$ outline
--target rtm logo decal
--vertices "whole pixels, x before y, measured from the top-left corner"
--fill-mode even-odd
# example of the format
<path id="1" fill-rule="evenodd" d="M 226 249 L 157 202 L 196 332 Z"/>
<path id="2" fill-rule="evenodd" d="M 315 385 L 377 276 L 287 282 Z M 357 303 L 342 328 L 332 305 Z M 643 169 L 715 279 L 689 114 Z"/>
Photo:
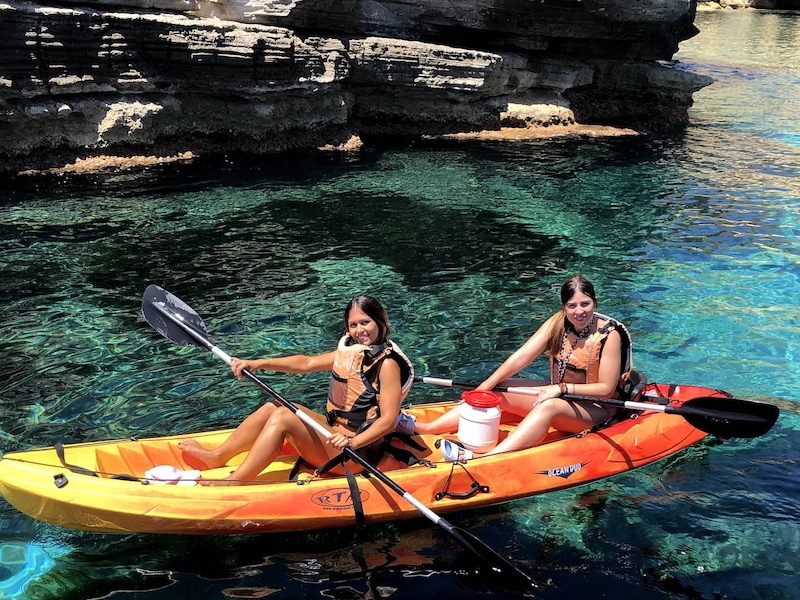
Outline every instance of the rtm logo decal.
<path id="1" fill-rule="evenodd" d="M 588 462 L 584 463 L 578 463 L 562 467 L 557 467 L 544 471 L 537 472 L 538 474 L 545 475 L 549 477 L 561 477 L 565 479 L 569 478 L 573 474 L 581 470 Z"/>
<path id="2" fill-rule="evenodd" d="M 313 503 L 327 509 L 333 510 L 352 509 L 353 505 L 351 491 L 347 488 L 335 488 L 322 491 L 315 494 L 312 498 Z M 369 499 L 369 493 L 364 490 L 358 490 L 362 503 Z"/>

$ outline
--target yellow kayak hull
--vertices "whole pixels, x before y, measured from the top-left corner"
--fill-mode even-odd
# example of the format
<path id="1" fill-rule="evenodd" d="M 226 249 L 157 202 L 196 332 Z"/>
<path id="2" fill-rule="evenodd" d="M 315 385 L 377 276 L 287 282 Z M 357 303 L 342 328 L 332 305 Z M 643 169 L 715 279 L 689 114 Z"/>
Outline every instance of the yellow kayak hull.
<path id="1" fill-rule="evenodd" d="M 298 457 L 291 446 L 250 485 L 215 487 L 142 483 L 146 470 L 168 464 L 182 471 L 198 467 L 177 446 L 181 440 L 194 439 L 207 448 L 218 445 L 232 430 L 137 440 L 108 441 L 64 446 L 63 464 L 54 447 L 7 453 L 0 460 L 0 492 L 10 504 L 29 517 L 65 528 L 96 532 L 196 534 L 229 534 L 312 530 L 356 525 L 351 491 L 344 476 L 313 477 L 309 469 L 301 469 L 296 482 L 288 479 Z M 405 465 L 386 455 L 377 466 L 403 489 L 439 514 L 487 506 L 584 484 L 641 467 L 673 454 L 701 440 L 706 434 L 688 424 L 681 416 L 646 411 L 594 432 L 566 437 L 552 430 L 544 444 L 530 449 L 469 460 L 463 468 L 444 461 L 436 445 L 437 438 L 454 436 L 414 436 L 424 449 L 413 453 L 431 464 Z M 421 516 L 416 509 L 372 476 L 356 477 L 366 523 L 377 523 Z M 650 385 L 663 395 L 672 391 L 672 405 L 700 396 L 726 397 L 722 393 L 703 388 Z M 453 402 L 415 406 L 407 410 L 426 422 L 454 407 Z M 222 479 L 243 459 L 241 454 L 224 467 L 201 472 L 204 479 Z M 473 487 L 473 477 L 483 487 L 467 498 L 449 497 L 442 492 L 466 495 Z M 514 428 L 515 421 L 501 423 L 501 438 Z"/>

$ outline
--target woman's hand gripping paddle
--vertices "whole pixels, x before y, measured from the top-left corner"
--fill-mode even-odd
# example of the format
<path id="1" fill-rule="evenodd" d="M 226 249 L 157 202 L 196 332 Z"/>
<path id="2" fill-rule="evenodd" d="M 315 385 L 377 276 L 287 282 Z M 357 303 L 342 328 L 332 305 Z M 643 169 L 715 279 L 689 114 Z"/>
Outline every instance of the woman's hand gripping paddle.
<path id="1" fill-rule="evenodd" d="M 194 310 L 175 296 L 158 286 L 150 284 L 145 291 L 142 301 L 142 316 L 161 335 L 182 346 L 203 346 L 229 365 L 233 362 L 231 357 L 213 344 L 208 338 L 203 320 Z M 345 447 L 344 453 L 405 500 L 432 522 L 442 528 L 466 550 L 483 562 L 488 564 L 492 571 L 503 578 L 502 584 L 517 590 L 531 590 L 536 584 L 529 576 L 493 550 L 472 534 L 449 523 L 403 489 L 382 472 L 350 448 Z M 333 433 L 307 415 L 249 371 L 244 370 L 243 374 L 260 387 L 276 401 L 291 411 L 306 424 L 328 439 Z"/>

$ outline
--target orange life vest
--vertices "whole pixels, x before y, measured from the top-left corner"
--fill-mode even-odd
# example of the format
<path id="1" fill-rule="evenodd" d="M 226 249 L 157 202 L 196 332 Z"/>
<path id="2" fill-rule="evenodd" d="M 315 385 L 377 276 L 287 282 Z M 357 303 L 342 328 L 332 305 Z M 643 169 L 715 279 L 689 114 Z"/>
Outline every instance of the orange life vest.
<path id="1" fill-rule="evenodd" d="M 599 381 L 599 373 L 600 359 L 605 341 L 611 331 L 618 330 L 621 337 L 621 351 L 620 386 L 633 367 L 630 333 L 625 326 L 616 320 L 596 312 L 595 317 L 598 321 L 597 331 L 586 338 L 584 344 L 573 349 L 571 340 L 565 339 L 564 354 L 569 357 L 564 373 L 563 380 L 569 383 L 595 383 Z M 560 383 L 559 379 L 558 356 L 550 356 L 550 378 L 551 384 Z"/>
<path id="2" fill-rule="evenodd" d="M 385 359 L 391 357 L 399 364 L 401 376 L 401 400 L 406 397 L 413 382 L 414 372 L 411 362 L 397 345 L 390 340 L 381 345 L 369 346 L 356 343 L 346 334 L 339 341 L 330 380 L 327 404 L 327 418 L 330 425 L 339 423 L 355 430 L 368 419 L 373 419 L 379 417 L 379 391 L 374 386 L 381 362 Z"/>

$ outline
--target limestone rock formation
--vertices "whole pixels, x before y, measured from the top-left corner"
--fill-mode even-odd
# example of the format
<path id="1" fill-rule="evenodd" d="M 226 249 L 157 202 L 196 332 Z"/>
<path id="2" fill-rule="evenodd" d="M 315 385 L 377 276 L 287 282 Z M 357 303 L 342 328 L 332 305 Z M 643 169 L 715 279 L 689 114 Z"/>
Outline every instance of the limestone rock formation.
<path id="1" fill-rule="evenodd" d="M 0 172 L 46 166 L 97 154 L 165 154 L 240 151 L 262 153 L 340 144 L 352 136 L 441 134 L 499 128 L 503 119 L 516 126 L 573 121 L 653 130 L 684 123 L 693 93 L 711 81 L 670 63 L 679 43 L 694 35 L 694 0 L 317 0 L 62 0 L 48 4 L 0 0 Z"/>

